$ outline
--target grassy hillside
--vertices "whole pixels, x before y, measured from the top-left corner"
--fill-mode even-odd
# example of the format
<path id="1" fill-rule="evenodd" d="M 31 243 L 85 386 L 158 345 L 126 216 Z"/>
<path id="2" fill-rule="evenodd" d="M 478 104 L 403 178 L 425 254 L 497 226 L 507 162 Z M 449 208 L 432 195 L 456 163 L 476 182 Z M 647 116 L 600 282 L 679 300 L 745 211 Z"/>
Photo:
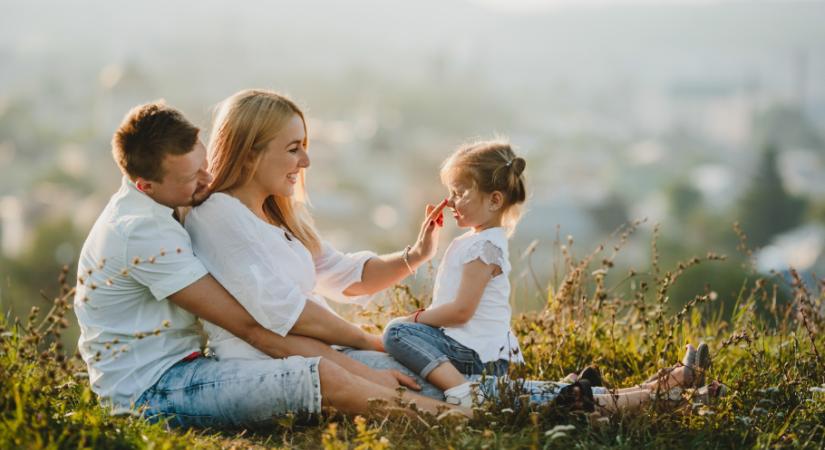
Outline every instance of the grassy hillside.
<path id="1" fill-rule="evenodd" d="M 711 253 L 668 268 L 658 267 L 654 240 L 652 268 L 647 272 L 614 273 L 614 261 L 632 227 L 606 249 L 602 247 L 582 257 L 573 257 L 572 242 L 557 243 L 561 268 L 558 285 L 548 287 L 544 310 L 513 318 L 527 363 L 512 375 L 553 380 L 587 364 L 596 363 L 612 386 L 629 386 L 641 381 L 658 367 L 677 361 L 685 342 L 709 342 L 714 356 L 710 378 L 721 380 L 731 388 L 731 394 L 712 405 L 700 405 L 687 398 L 675 407 L 656 403 L 639 412 L 597 422 L 578 416 L 560 416 L 552 411 L 506 408 L 520 400 L 511 394 L 503 404 L 479 409 L 474 420 L 439 419 L 422 415 L 413 418 L 392 416 L 377 410 L 370 418 L 340 416 L 332 411 L 307 423 L 290 416 L 273 420 L 270 428 L 254 430 L 168 430 L 162 425 L 150 425 L 134 417 L 107 417 L 90 391 L 85 366 L 72 351 L 58 344 L 61 332 L 75 318 L 71 310 L 72 290 L 63 273 L 60 278 L 62 289 L 50 311 L 33 311 L 28 318 L 3 320 L 0 345 L 0 448 L 192 448 L 247 447 L 360 448 L 653 448 L 754 448 L 785 447 L 818 449 L 825 447 L 825 353 L 824 281 L 807 287 L 793 271 L 789 277 L 760 278 L 756 273 L 743 280 L 732 314 L 720 315 L 716 292 L 709 286 L 696 286 L 696 296 L 675 313 L 670 307 L 669 287 L 695 265 L 717 264 L 726 257 Z M 389 304 L 360 313 L 377 331 L 390 315 L 428 302 L 401 286 L 393 291 Z"/>

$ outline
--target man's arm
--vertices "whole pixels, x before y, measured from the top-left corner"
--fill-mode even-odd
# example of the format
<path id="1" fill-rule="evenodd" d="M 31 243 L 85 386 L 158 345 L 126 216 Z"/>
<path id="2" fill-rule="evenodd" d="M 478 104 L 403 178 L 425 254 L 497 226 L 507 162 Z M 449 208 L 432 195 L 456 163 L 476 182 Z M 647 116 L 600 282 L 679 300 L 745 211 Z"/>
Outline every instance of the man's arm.
<path id="1" fill-rule="evenodd" d="M 283 337 L 262 326 L 209 274 L 168 297 L 175 304 L 201 318 L 217 325 L 243 340 L 262 352 L 275 358 L 281 358 L 294 355 L 307 356 L 319 356 L 327 358 L 351 372 L 374 382 L 391 387 L 397 387 L 399 382 L 415 389 L 420 388 L 412 379 L 396 371 L 377 371 L 348 357 L 317 340 L 303 336 L 290 335 Z"/>

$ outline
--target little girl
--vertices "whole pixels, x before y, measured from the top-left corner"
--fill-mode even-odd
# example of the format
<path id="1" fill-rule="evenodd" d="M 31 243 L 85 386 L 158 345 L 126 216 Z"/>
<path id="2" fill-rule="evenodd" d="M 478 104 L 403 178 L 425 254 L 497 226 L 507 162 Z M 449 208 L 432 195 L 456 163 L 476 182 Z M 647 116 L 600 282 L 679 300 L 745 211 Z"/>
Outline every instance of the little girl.
<path id="1" fill-rule="evenodd" d="M 385 330 L 383 338 L 386 351 L 399 361 L 445 392 L 447 403 L 472 406 L 473 390 L 464 376 L 485 373 L 496 376 L 505 375 L 510 362 L 524 362 L 518 344 L 510 328 L 511 319 L 508 250 L 508 237 L 520 217 L 520 207 L 526 195 L 523 175 L 525 160 L 515 155 L 509 144 L 501 141 L 484 141 L 462 147 L 444 162 L 441 171 L 441 180 L 449 190 L 447 202 L 459 227 L 469 229 L 466 233 L 452 241 L 444 255 L 436 276 L 432 303 L 429 308 L 392 320 Z"/>

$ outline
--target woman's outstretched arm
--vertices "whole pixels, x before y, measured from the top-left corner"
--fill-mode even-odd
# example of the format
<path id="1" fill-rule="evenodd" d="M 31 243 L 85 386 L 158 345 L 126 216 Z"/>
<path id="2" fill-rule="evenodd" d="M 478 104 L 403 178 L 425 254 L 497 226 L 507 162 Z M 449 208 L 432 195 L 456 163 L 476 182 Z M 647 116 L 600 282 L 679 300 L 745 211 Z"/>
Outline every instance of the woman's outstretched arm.
<path id="1" fill-rule="evenodd" d="M 394 285 L 411 274 L 411 270 L 416 269 L 434 256 L 437 250 L 439 229 L 442 227 L 440 218 L 443 210 L 447 203 L 446 199 L 435 206 L 428 203 L 426 210 L 426 217 L 421 227 L 417 241 L 410 248 L 406 263 L 404 260 L 403 251 L 391 254 L 383 255 L 372 258 L 365 263 L 362 275 L 362 280 L 351 285 L 343 293 L 349 296 L 366 295 L 373 294 Z"/>

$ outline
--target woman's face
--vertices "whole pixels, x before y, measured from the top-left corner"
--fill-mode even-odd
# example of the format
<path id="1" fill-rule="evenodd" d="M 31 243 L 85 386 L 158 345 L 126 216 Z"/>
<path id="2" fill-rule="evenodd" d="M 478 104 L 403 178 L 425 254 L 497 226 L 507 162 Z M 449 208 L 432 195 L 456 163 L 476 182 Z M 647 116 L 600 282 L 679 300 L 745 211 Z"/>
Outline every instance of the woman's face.
<path id="1" fill-rule="evenodd" d="M 277 136 L 269 142 L 261 155 L 252 179 L 259 189 L 269 195 L 285 197 L 292 196 L 301 170 L 309 167 L 310 161 L 304 144 L 306 137 L 302 119 L 296 113 L 287 123 Z"/>

